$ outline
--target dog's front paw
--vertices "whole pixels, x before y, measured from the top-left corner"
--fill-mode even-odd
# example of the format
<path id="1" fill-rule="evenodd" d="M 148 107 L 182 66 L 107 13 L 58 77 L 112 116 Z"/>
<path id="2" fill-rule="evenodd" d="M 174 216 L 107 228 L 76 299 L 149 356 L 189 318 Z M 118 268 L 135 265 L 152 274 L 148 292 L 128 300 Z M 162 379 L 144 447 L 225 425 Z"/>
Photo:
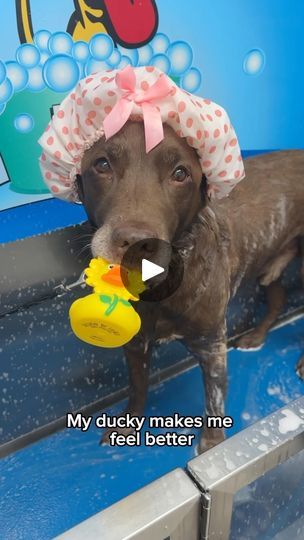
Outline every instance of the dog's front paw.
<path id="1" fill-rule="evenodd" d="M 303 355 L 297 364 L 296 367 L 296 372 L 300 379 L 302 379 L 304 382 L 304 357 Z"/>
<path id="2" fill-rule="evenodd" d="M 239 338 L 236 342 L 235 348 L 242 350 L 256 350 L 262 347 L 264 343 L 265 339 L 265 333 L 260 331 L 256 329 L 255 329 Z"/>

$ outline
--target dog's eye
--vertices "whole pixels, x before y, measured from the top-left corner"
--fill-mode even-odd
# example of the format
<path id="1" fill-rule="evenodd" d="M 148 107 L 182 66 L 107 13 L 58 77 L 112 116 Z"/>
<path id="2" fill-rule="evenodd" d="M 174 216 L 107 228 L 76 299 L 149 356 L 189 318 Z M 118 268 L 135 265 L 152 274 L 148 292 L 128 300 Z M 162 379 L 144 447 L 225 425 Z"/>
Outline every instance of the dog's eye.
<path id="1" fill-rule="evenodd" d="M 189 171 L 184 167 L 180 166 L 177 168 L 176 168 L 171 177 L 173 181 L 181 183 L 185 181 L 190 175 Z"/>
<path id="2" fill-rule="evenodd" d="M 106 158 L 99 158 L 94 162 L 94 166 L 97 171 L 101 173 L 109 173 L 111 170 L 110 164 Z"/>

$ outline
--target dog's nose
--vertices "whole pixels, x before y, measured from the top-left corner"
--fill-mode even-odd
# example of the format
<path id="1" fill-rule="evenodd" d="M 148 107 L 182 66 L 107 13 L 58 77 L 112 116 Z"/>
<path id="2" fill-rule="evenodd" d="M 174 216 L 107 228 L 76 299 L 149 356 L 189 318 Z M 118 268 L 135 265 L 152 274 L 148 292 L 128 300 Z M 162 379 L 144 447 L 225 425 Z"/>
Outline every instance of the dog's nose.
<path id="1" fill-rule="evenodd" d="M 126 226 L 121 225 L 121 226 L 115 228 L 112 233 L 112 243 L 119 251 L 122 254 L 131 246 L 139 242 L 139 249 L 143 256 L 150 255 L 155 252 L 155 238 L 157 238 L 156 234 L 152 231 L 147 228 L 143 228 L 139 226 Z"/>

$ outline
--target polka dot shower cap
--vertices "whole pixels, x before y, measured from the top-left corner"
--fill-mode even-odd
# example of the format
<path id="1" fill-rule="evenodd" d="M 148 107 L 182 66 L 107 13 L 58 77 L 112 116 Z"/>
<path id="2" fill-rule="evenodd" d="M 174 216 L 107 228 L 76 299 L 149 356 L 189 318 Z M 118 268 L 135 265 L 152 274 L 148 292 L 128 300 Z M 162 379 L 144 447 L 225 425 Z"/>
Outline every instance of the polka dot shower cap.
<path id="1" fill-rule="evenodd" d="M 167 124 L 197 152 L 203 172 L 207 179 L 209 197 L 221 198 L 227 196 L 237 183 L 244 178 L 244 168 L 236 135 L 225 110 L 220 106 L 209 100 L 191 94 L 181 89 L 166 75 L 156 68 L 151 66 L 134 68 L 128 66 L 122 70 L 111 70 L 96 73 L 80 81 L 73 92 L 64 99 L 39 141 L 43 149 L 40 161 L 41 170 L 45 181 L 52 193 L 57 197 L 71 201 L 78 201 L 75 185 L 75 176 L 80 173 L 82 156 L 97 140 L 104 136 L 108 139 L 118 132 L 130 117 L 142 118 L 144 123 L 146 151 L 150 151 L 164 139 L 163 124 Z"/>

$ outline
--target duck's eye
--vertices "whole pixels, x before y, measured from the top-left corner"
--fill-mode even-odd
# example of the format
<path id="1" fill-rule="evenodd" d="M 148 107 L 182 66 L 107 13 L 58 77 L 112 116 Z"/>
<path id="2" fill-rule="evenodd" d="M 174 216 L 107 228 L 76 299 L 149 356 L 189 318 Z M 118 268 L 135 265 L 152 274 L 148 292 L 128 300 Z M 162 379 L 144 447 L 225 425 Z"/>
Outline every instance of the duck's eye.
<path id="1" fill-rule="evenodd" d="M 107 159 L 102 157 L 103 158 L 98 158 L 94 163 L 94 168 L 100 173 L 108 173 L 111 171 L 111 167 Z"/>
<path id="2" fill-rule="evenodd" d="M 113 263 L 112 265 L 111 263 L 108 267 L 109 269 L 113 269 L 114 267 Z"/>
<path id="3" fill-rule="evenodd" d="M 190 173 L 189 172 L 185 167 L 181 166 L 180 166 L 176 168 L 171 177 L 174 182 L 176 182 L 181 183 L 185 181 L 190 177 Z"/>

